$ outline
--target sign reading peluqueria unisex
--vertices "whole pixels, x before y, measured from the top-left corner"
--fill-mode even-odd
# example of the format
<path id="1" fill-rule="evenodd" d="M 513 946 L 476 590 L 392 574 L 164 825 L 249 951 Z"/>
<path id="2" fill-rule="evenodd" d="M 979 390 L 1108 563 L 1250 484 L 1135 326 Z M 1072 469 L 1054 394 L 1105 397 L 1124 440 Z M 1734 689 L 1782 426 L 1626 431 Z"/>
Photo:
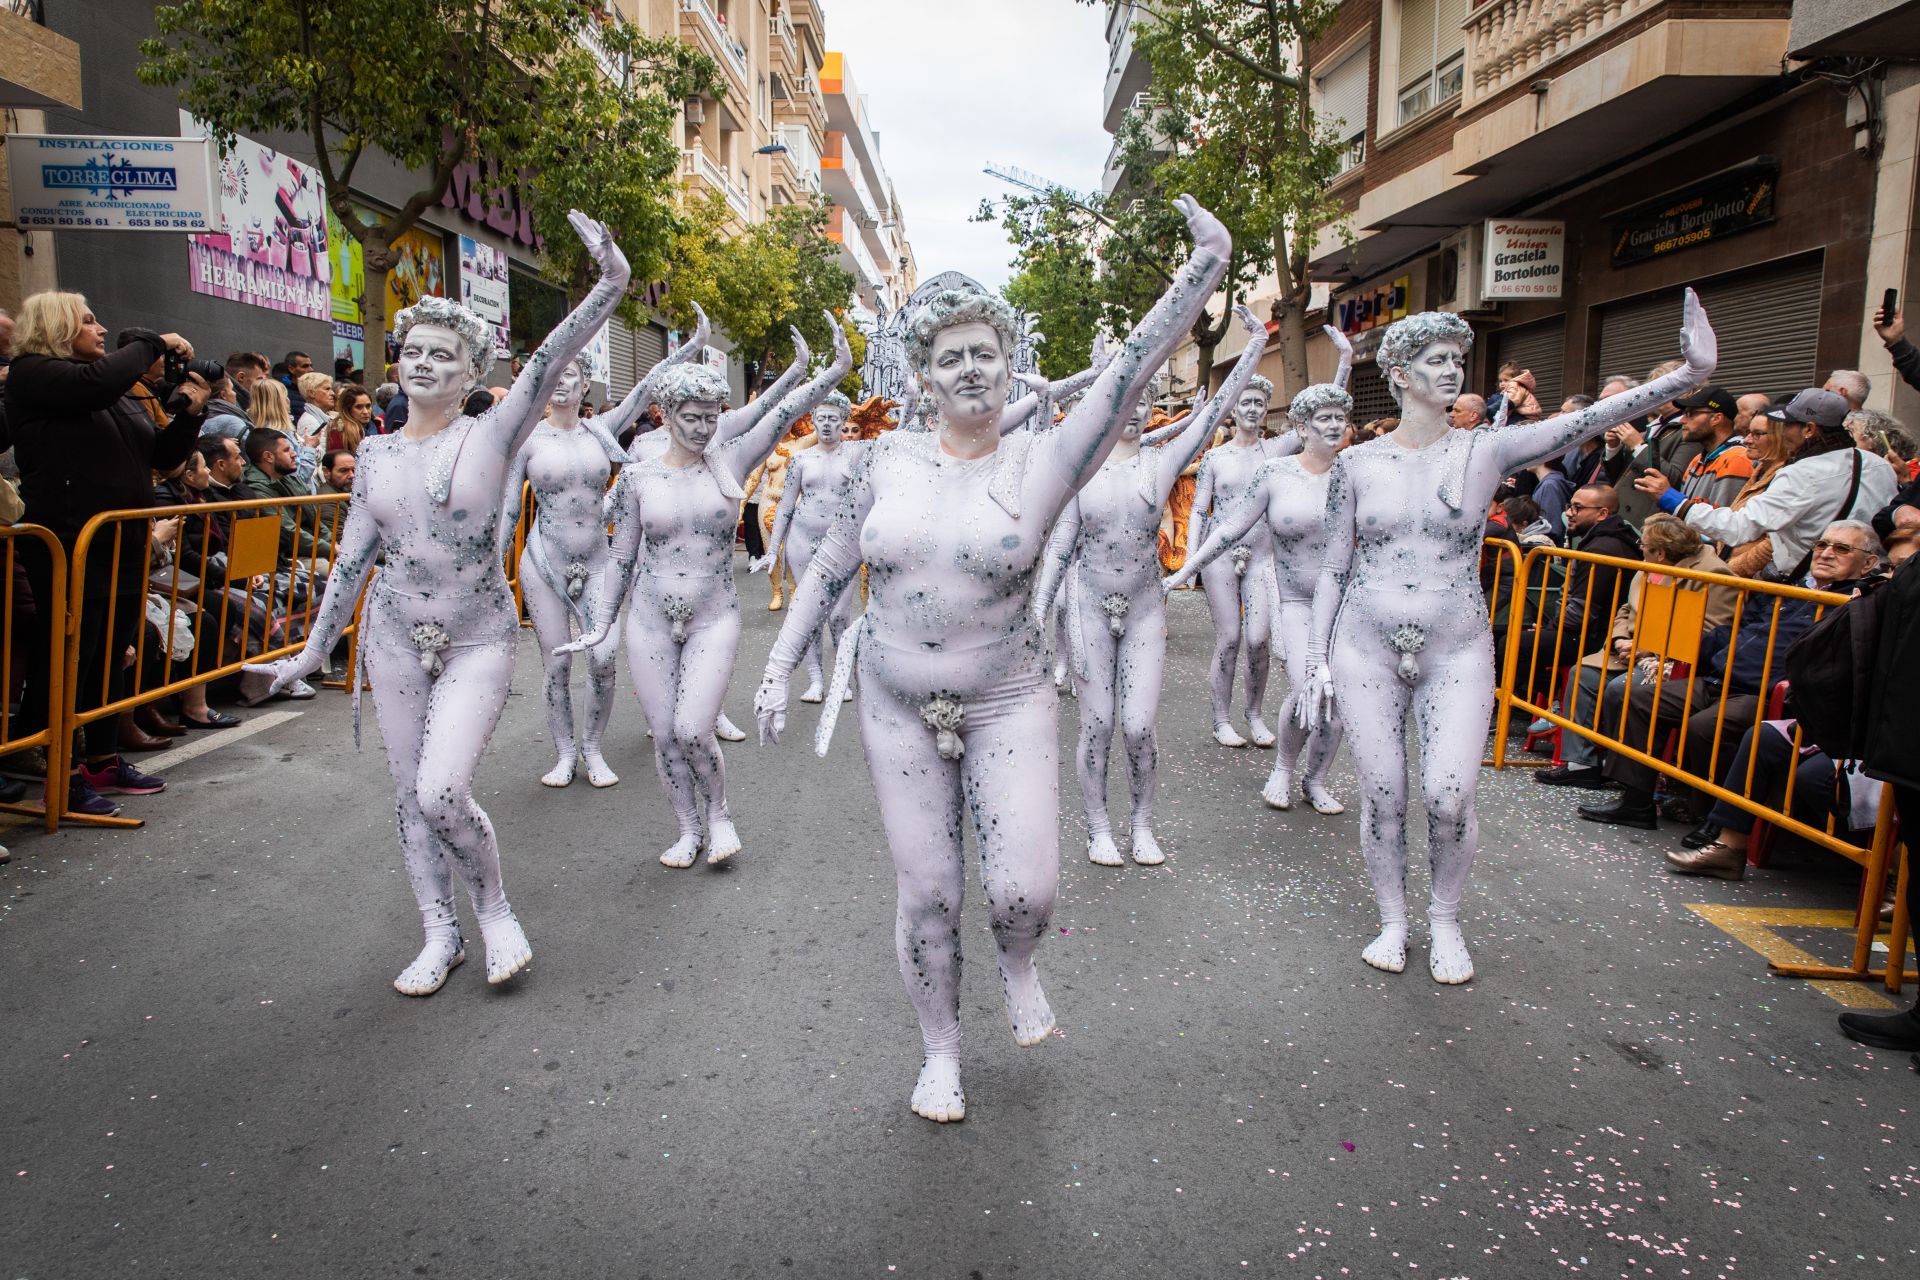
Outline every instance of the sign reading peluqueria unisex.
<path id="1" fill-rule="evenodd" d="M 1618 267 L 1665 255 L 1770 223 L 1774 217 L 1774 199 L 1779 177 L 1779 164 L 1767 158 L 1713 175 L 1615 218 L 1611 234 L 1611 266 Z"/>
<path id="2" fill-rule="evenodd" d="M 219 159 L 207 138 L 58 136 L 13 133 L 6 138 L 14 221 L 20 229 L 215 232 L 223 229 L 217 185 Z"/>

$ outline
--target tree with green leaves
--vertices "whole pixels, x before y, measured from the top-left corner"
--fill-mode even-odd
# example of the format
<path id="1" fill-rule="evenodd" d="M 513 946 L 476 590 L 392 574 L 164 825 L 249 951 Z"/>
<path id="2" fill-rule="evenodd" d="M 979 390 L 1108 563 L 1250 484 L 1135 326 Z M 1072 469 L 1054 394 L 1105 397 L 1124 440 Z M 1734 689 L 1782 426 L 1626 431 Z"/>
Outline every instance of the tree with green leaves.
<path id="1" fill-rule="evenodd" d="M 237 133 L 297 132 L 312 148 L 330 210 L 364 253 L 363 321 L 370 337 L 387 331 L 385 277 L 398 262 L 392 243 L 442 199 L 462 165 L 514 161 L 538 186 L 533 229 L 545 241 L 546 272 L 577 298 L 591 282 L 592 268 L 564 221 L 571 207 L 608 224 L 641 283 L 659 278 L 679 222 L 675 202 L 679 158 L 672 127 L 681 100 L 720 89 L 719 67 L 674 38 L 651 38 L 580 0 L 176 0 L 155 8 L 157 36 L 143 42 L 142 81 L 178 89 L 181 103 L 225 142 Z M 380 155 L 420 178 L 394 212 L 368 214 L 349 192 L 355 173 Z M 630 297 L 622 314 L 636 320 L 641 305 Z"/>

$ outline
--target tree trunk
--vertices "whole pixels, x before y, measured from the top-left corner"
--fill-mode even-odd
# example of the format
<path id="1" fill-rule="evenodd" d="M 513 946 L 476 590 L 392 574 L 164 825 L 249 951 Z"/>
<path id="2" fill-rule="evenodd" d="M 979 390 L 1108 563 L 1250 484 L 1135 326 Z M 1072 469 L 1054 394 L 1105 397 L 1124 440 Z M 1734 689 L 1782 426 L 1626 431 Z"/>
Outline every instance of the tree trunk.
<path id="1" fill-rule="evenodd" d="M 1275 296 L 1270 308 L 1270 318 L 1275 322 L 1274 345 L 1280 356 L 1282 383 L 1281 392 L 1288 401 L 1308 384 L 1305 319 L 1308 294 L 1288 272 L 1282 276 L 1280 293 Z M 1284 237 L 1276 235 L 1276 262 L 1286 264 Z"/>
<path id="2" fill-rule="evenodd" d="M 369 228 L 361 240 L 363 255 L 363 287 L 361 301 L 363 332 L 366 354 L 363 364 L 370 372 L 377 368 L 382 376 L 376 381 L 383 381 L 387 359 L 385 337 L 388 327 L 386 312 L 387 278 L 397 259 L 384 227 Z"/>

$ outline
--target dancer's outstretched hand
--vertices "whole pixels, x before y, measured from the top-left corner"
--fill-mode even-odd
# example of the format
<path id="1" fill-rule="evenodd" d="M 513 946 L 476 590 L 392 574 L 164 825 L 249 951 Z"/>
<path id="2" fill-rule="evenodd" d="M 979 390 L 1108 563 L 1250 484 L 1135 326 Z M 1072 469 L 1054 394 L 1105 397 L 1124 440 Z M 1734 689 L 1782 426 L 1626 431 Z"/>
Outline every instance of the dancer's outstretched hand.
<path id="1" fill-rule="evenodd" d="M 601 276 L 606 279 L 628 280 L 630 271 L 629 264 L 606 225 L 588 217 L 578 210 L 571 210 L 567 219 L 581 240 L 586 250 L 599 267 Z"/>
<path id="2" fill-rule="evenodd" d="M 1173 201 L 1186 220 L 1195 242 L 1196 251 L 1209 251 L 1222 260 L 1230 256 L 1232 246 L 1230 235 L 1218 218 L 1203 208 L 1191 194 L 1183 194 Z"/>
<path id="3" fill-rule="evenodd" d="M 268 696 L 278 695 L 321 668 L 323 656 L 304 647 L 296 653 L 270 663 L 243 663 L 243 671 L 273 677 Z"/>
<path id="4" fill-rule="evenodd" d="M 587 651 L 603 643 L 609 633 L 610 627 L 597 627 L 570 643 L 560 646 L 553 650 L 554 656 L 560 656 Z"/>
<path id="5" fill-rule="evenodd" d="M 769 572 L 775 560 L 774 554 L 770 552 L 762 556 L 749 561 L 749 574 Z"/>
<path id="6" fill-rule="evenodd" d="M 1295 700 L 1294 716 L 1297 727 L 1309 731 L 1323 727 L 1330 722 L 1334 714 L 1335 698 L 1330 670 L 1323 663 L 1310 669 L 1301 697 Z"/>
<path id="7" fill-rule="evenodd" d="M 1717 340 L 1697 295 L 1691 287 L 1685 290 L 1682 330 L 1680 336 L 1681 353 L 1696 384 L 1705 383 L 1717 365 Z"/>
<path id="8" fill-rule="evenodd" d="M 785 727 L 788 689 L 788 679 L 770 670 L 765 673 L 755 698 L 755 714 L 759 729 L 760 745 L 777 745 Z"/>
<path id="9" fill-rule="evenodd" d="M 1344 332 L 1331 325 L 1323 325 L 1323 332 L 1327 335 L 1337 354 L 1338 358 L 1350 364 L 1353 356 L 1353 349 L 1350 341 Z"/>

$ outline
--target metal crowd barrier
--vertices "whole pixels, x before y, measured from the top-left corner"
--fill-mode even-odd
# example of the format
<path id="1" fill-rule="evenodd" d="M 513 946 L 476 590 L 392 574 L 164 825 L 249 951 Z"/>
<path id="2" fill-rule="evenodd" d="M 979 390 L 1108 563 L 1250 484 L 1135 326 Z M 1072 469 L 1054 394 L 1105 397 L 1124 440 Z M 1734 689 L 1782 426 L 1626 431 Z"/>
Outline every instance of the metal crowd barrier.
<path id="1" fill-rule="evenodd" d="M 1508 600 L 1525 600 L 1525 617 L 1507 616 L 1492 763 L 1503 767 L 1514 712 L 1578 736 L 1852 861 L 1863 869 L 1850 965 L 1842 966 L 1772 964 L 1778 975 L 1822 979 L 1880 979 L 1896 993 L 1905 977 L 1920 977 L 1903 966 L 1908 928 L 1903 896 L 1897 900 L 1887 964 L 1875 969 L 1871 962 L 1881 896 L 1895 862 L 1896 826 L 1891 788 L 1883 789 L 1875 824 L 1863 841 L 1829 814 L 1822 828 L 1792 816 L 1797 768 L 1789 768 L 1780 801 L 1753 792 L 1758 752 L 1750 752 L 1743 777 L 1727 778 L 1742 734 L 1782 715 L 1786 646 L 1778 640 L 1782 608 L 1787 601 L 1811 602 L 1817 618 L 1848 599 L 1843 595 L 1553 547 L 1538 547 L 1525 554 Z M 1729 719 L 1731 687 L 1723 683 L 1717 695 L 1707 696 L 1696 669 L 1710 587 L 1735 593 L 1728 651 L 1755 627 L 1766 627 L 1766 646 L 1750 725 Z M 1659 575 L 1664 582 L 1645 581 L 1630 633 L 1628 661 L 1611 657 L 1608 635 L 1635 573 Z M 1624 737 L 1636 662 L 1651 657 L 1642 680 L 1649 688 L 1648 733 L 1630 742 Z M 1589 715 L 1575 719 L 1569 691 L 1577 688 L 1582 658 L 1601 653 L 1600 686 Z M 1705 758 L 1689 757 L 1688 738 L 1703 714 L 1711 718 Z M 1678 684 L 1684 709 L 1677 717 L 1662 711 L 1661 690 Z M 1791 737 L 1791 763 L 1798 766 L 1805 741 L 1796 722 Z M 1601 568 L 1618 569 L 1601 602 L 1595 590 Z M 1613 678 L 1627 676 L 1617 701 L 1607 695 Z"/>
<path id="2" fill-rule="evenodd" d="M 66 755 L 61 729 L 66 701 L 62 684 L 65 674 L 67 567 L 65 551 L 54 534 L 40 525 L 0 526 L 0 571 L 4 571 L 4 604 L 0 604 L 0 748 L 0 758 L 41 747 L 47 763 L 39 804 L 0 803 L 0 810 L 41 818 L 48 832 L 56 830 L 67 798 Z M 44 629 L 47 667 L 43 706 L 29 718 L 24 703 L 15 711 L 15 693 L 22 690 L 28 673 L 18 651 L 23 647 L 37 662 L 35 629 Z M 51 599 L 32 599 L 19 560 L 20 543 L 34 542 L 50 564 Z M 21 732 L 23 716 L 43 726 L 37 730 Z"/>

